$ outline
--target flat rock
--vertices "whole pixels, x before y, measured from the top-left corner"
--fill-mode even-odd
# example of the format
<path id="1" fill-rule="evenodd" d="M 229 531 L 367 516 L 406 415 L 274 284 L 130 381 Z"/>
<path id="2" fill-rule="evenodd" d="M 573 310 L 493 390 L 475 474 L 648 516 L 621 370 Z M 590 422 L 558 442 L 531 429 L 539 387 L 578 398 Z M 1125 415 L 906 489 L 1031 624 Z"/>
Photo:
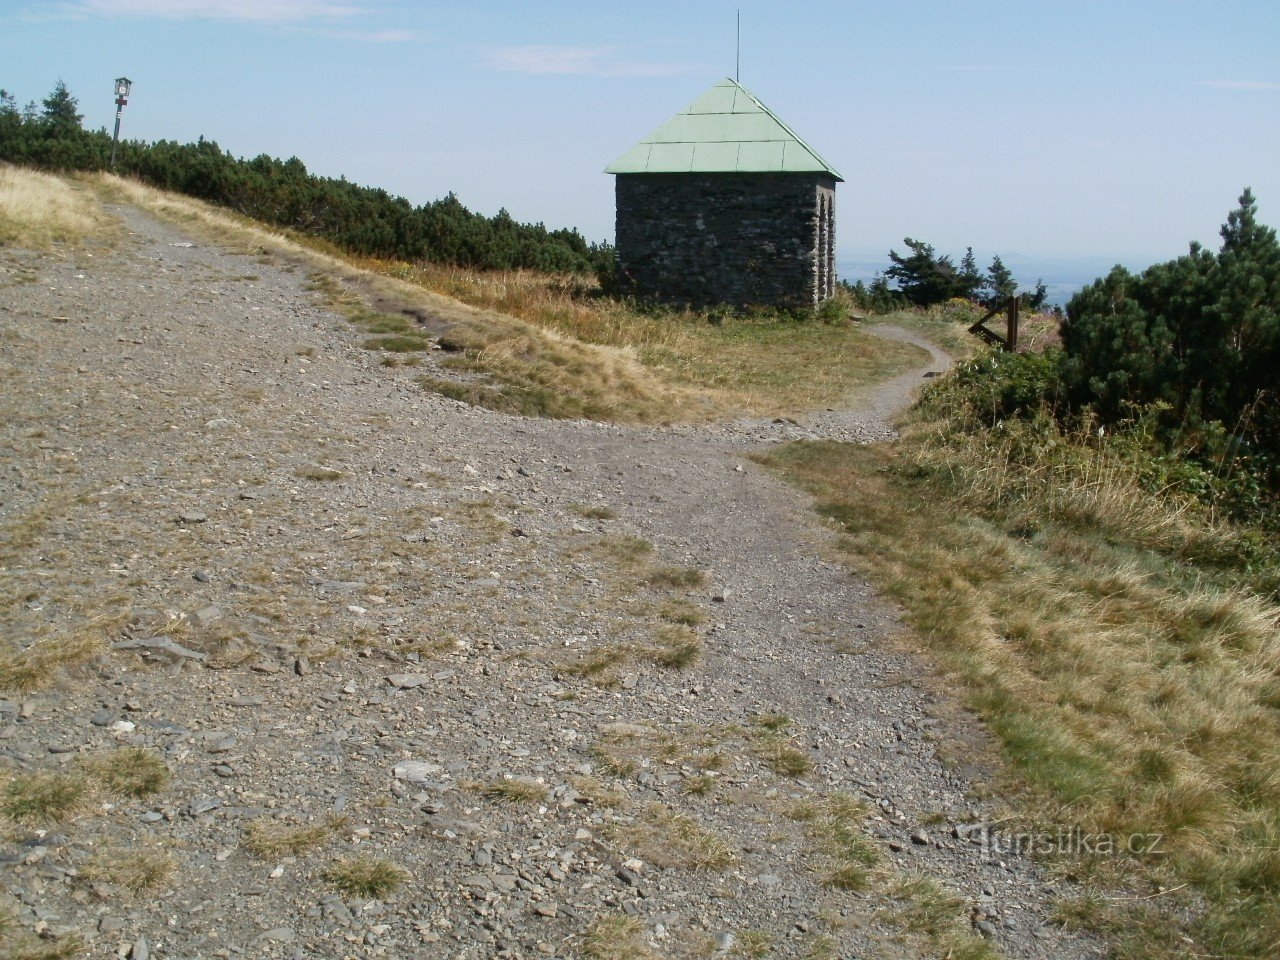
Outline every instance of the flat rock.
<path id="1" fill-rule="evenodd" d="M 417 674 L 402 673 L 385 676 L 386 681 L 392 686 L 398 689 L 412 689 L 421 686 L 430 682 L 431 676 L 424 674 Z"/>
<path id="2" fill-rule="evenodd" d="M 206 655 L 181 645 L 167 637 L 151 637 L 127 640 L 118 642 L 112 645 L 114 650 L 139 650 L 152 654 L 161 654 L 180 659 L 199 661 L 206 661 Z"/>
<path id="3" fill-rule="evenodd" d="M 438 776 L 444 771 L 441 765 L 418 760 L 407 760 L 396 764 L 392 772 L 395 779 L 417 784 L 434 785 Z"/>

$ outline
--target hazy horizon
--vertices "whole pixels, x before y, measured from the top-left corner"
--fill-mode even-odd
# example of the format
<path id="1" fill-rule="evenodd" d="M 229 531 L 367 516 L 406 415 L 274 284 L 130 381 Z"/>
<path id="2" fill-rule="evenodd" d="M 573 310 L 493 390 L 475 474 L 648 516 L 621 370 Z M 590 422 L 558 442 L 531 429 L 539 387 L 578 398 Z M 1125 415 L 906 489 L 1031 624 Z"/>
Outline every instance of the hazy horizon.
<path id="1" fill-rule="evenodd" d="M 1139 273 L 1151 265 L 1173 258 L 1162 256 L 1145 257 L 1141 256 L 1038 256 L 1012 251 L 992 251 L 985 256 L 975 249 L 975 258 L 984 272 L 996 253 L 1012 272 L 1022 290 L 1029 291 L 1041 280 L 1045 283 L 1049 303 L 1064 306 L 1075 292 L 1108 273 L 1116 265 L 1124 266 L 1132 272 Z M 838 279 L 851 283 L 858 281 L 868 282 L 891 265 L 887 251 L 879 254 L 864 248 L 838 257 L 836 263 Z M 958 262 L 963 253 L 939 249 L 938 253 L 951 255 L 954 262 Z M 905 247 L 899 244 L 892 247 L 900 254 L 905 253 Z"/>

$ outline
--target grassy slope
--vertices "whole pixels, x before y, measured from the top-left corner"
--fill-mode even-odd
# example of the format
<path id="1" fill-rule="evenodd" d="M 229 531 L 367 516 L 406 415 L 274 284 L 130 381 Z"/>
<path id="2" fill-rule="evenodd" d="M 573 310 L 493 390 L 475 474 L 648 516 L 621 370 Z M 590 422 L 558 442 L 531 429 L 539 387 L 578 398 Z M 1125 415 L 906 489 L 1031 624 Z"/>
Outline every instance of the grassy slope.
<path id="1" fill-rule="evenodd" d="M 47 174 L 0 163 L 0 248 L 7 246 L 44 250 L 58 244 L 78 244 L 90 239 L 107 239 L 113 234 L 112 221 L 103 211 L 91 192 L 76 183 Z"/>
<path id="2" fill-rule="evenodd" d="M 1020 468 L 998 433 L 969 437 L 944 418 L 915 428 L 899 445 L 868 448 L 828 443 L 791 445 L 766 460 L 817 497 L 819 508 L 842 532 L 848 557 L 902 604 L 925 649 L 1001 740 L 1023 823 L 1054 833 L 1076 824 L 1089 833 L 1161 838 L 1155 852 L 1061 859 L 1059 868 L 1097 880 L 1099 893 L 1065 910 L 1064 918 L 1107 931 L 1122 955 L 1138 957 L 1274 957 L 1280 934 L 1280 612 L 1237 561 L 1249 553 L 1247 539 L 1202 517 L 1191 506 L 1159 500 L 1141 489 L 1124 466 L 1098 458 L 1069 464 L 1048 452 L 1037 469 Z"/>
<path id="3" fill-rule="evenodd" d="M 581 278 L 547 276 L 524 271 L 484 272 L 347 257 L 309 238 L 284 235 L 209 205 L 108 176 L 96 180 L 102 191 L 229 243 L 303 259 L 316 271 L 319 291 L 372 336 L 365 345 L 388 352 L 387 366 L 415 363 L 414 355 L 430 350 L 441 327 L 451 352 L 444 362 L 447 375 L 421 378 L 425 387 L 474 403 L 530 416 L 588 418 L 627 423 L 694 421 L 741 415 L 773 416 L 846 403 L 867 386 L 927 361 L 927 354 L 910 344 L 882 341 L 847 323 L 800 322 L 773 314 L 734 319 L 703 311 L 646 310 L 602 296 Z M 421 327 L 411 314 L 426 315 L 435 331 Z"/>

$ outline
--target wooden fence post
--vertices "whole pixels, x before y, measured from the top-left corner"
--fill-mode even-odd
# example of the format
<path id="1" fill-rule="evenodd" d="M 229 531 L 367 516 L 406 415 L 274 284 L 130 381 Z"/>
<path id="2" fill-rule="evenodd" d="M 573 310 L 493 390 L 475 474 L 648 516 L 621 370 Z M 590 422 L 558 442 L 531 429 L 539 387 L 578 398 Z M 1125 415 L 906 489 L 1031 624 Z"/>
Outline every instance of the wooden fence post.
<path id="1" fill-rule="evenodd" d="M 1009 298 L 1004 304 L 998 304 L 990 310 L 978 321 L 967 330 L 992 345 L 997 345 L 1007 352 L 1014 352 L 1017 346 L 1019 330 L 1020 295 Z M 985 326 L 986 321 L 998 314 L 1003 309 L 1006 314 L 1006 336 L 1002 337 Z"/>

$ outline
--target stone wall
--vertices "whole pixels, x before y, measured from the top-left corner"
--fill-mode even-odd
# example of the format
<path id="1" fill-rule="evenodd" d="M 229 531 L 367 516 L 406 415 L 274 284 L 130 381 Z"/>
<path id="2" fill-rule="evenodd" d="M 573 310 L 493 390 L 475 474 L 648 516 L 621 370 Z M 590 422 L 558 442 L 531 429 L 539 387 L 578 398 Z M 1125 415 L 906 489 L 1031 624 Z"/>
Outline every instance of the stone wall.
<path id="1" fill-rule="evenodd" d="M 616 245 L 623 281 L 639 296 L 673 303 L 751 305 L 814 306 L 834 291 L 834 179 L 824 173 L 719 174 L 619 174 L 616 179 Z"/>

